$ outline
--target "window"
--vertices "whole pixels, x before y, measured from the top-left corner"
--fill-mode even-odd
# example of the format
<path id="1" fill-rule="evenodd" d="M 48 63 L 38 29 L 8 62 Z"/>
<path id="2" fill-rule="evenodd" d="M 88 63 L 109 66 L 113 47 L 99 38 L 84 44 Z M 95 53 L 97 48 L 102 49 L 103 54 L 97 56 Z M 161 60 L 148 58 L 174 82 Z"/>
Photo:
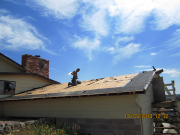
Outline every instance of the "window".
<path id="1" fill-rule="evenodd" d="M 8 95 L 12 95 L 16 93 L 15 92 L 16 82 L 12 81 L 4 81 L 0 80 L 0 95 L 4 95 L 4 94 Z"/>

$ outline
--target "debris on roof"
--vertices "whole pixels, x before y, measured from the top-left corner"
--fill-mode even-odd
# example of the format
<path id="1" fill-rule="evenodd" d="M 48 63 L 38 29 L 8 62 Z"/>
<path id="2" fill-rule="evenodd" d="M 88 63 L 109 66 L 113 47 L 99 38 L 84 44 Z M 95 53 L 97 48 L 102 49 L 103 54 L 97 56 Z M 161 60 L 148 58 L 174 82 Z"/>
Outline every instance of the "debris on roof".
<path id="1" fill-rule="evenodd" d="M 135 77 L 138 73 L 135 74 L 124 75 L 122 76 L 109 77 L 102 79 L 95 79 L 91 80 L 81 81 L 81 85 L 79 85 L 68 87 L 68 83 L 56 84 L 50 85 L 42 88 L 36 89 L 32 91 L 27 92 L 16 95 L 13 96 L 19 96 L 28 95 L 26 94 L 31 95 L 43 94 L 52 93 L 64 92 L 77 91 L 85 90 L 100 89 L 107 88 L 122 87 L 126 85 L 131 79 Z"/>
<path id="2" fill-rule="evenodd" d="M 147 90 L 156 74 L 159 74 L 163 72 L 163 70 L 158 70 L 160 71 L 151 71 L 139 73 L 120 76 L 110 77 L 107 78 L 90 80 L 82 81 L 82 83 L 83 84 L 70 87 L 68 87 L 68 83 L 56 84 L 51 85 L 22 93 L 14 95 L 13 96 L 2 99 L 0 101 L 9 101 L 18 100 L 39 99 L 54 98 L 79 97 L 100 96 L 107 95 L 105 96 L 112 95 L 117 95 L 125 93 L 130 94 L 143 94 Z"/>

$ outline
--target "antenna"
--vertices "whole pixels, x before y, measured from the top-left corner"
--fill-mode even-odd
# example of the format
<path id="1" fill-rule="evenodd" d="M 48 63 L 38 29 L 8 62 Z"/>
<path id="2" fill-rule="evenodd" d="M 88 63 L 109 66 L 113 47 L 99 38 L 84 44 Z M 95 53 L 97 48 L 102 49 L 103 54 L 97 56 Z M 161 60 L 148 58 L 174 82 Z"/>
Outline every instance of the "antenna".
<path id="1" fill-rule="evenodd" d="M 41 72 L 42 68 L 43 70 L 44 65 L 45 64 L 41 61 L 40 60 L 39 65 L 40 69 L 38 73 Z"/>

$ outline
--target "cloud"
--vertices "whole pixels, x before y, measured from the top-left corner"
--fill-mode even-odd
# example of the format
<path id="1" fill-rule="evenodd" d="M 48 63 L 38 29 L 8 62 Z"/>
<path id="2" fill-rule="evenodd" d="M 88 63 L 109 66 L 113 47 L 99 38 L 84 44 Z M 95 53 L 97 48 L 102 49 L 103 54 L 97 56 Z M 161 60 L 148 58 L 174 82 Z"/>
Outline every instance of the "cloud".
<path id="1" fill-rule="evenodd" d="M 140 44 L 131 43 L 123 47 L 121 47 L 117 49 L 114 50 L 116 50 L 114 54 L 113 63 L 115 64 L 119 61 L 121 61 L 127 58 L 129 58 L 136 53 L 139 52 L 140 49 L 138 48 L 142 45 Z"/>
<path id="2" fill-rule="evenodd" d="M 65 47 L 67 46 L 65 45 L 59 50 L 62 51 L 66 51 Z"/>
<path id="3" fill-rule="evenodd" d="M 8 10 L 4 9 L 0 9 L 0 15 L 2 15 L 10 13 Z"/>
<path id="4" fill-rule="evenodd" d="M 171 51 L 171 49 L 175 49 L 180 47 L 180 29 L 177 29 L 173 34 L 173 38 L 171 38 L 168 42 L 167 40 L 166 44 L 169 48 Z"/>
<path id="5" fill-rule="evenodd" d="M 116 47 L 120 46 L 119 45 L 119 44 L 123 44 L 131 41 L 134 40 L 134 36 L 129 36 L 131 37 L 126 36 L 124 37 L 117 37 L 115 43 Z"/>
<path id="6" fill-rule="evenodd" d="M 180 52 L 177 53 L 170 56 L 180 56 Z"/>
<path id="7" fill-rule="evenodd" d="M 173 50 L 174 49 L 178 50 L 179 47 L 180 49 L 180 29 L 177 29 L 172 35 L 173 37 L 169 40 L 167 41 L 165 45 L 167 46 L 168 50 Z M 173 56 L 180 56 L 180 52 L 177 52 L 177 53 L 170 55 Z"/>
<path id="8" fill-rule="evenodd" d="M 106 11 L 104 10 L 100 10 L 98 11 L 94 11 L 94 13 L 90 13 L 82 14 L 82 18 L 78 21 L 80 22 L 79 26 L 88 31 L 92 31 L 96 33 L 94 34 L 99 34 L 105 36 L 103 35 L 108 35 L 108 31 L 109 29 L 108 24 L 106 20 Z"/>
<path id="9" fill-rule="evenodd" d="M 33 0 L 31 1 L 27 0 L 27 5 L 31 7 L 36 10 L 39 10 L 43 16 L 52 16 L 57 19 L 69 19 L 73 18 L 76 14 L 78 10 L 78 9 L 80 6 L 80 0 L 63 0 L 59 1 L 55 0 Z"/>
<path id="10" fill-rule="evenodd" d="M 163 71 L 164 74 L 169 74 L 171 78 L 172 77 L 179 77 L 180 75 L 180 70 L 174 68 L 172 69 L 164 69 L 164 73 Z"/>
<path id="11" fill-rule="evenodd" d="M 105 1 L 99 0 L 93 1 L 89 0 L 85 0 L 83 1 L 87 8 L 84 8 L 82 13 L 81 11 L 81 13 L 83 17 L 83 21 L 84 21 L 87 27 L 91 26 L 89 30 L 96 31 L 98 34 L 100 29 L 104 30 L 104 35 L 108 35 L 109 33 L 113 31 L 113 33 L 117 34 L 121 33 L 126 34 L 136 34 L 144 30 L 145 26 L 145 21 L 153 9 L 153 5 L 150 0 L 144 1 L 140 0 L 132 1 L 134 0 L 128 1 L 124 0 L 118 1 L 120 0 L 113 0 Z M 97 27 L 91 27 L 93 26 L 99 26 Z M 86 10 L 87 11 L 89 12 L 87 14 Z M 101 33 L 99 34 L 102 34 L 102 30 Z"/>
<path id="12" fill-rule="evenodd" d="M 152 47 L 148 48 L 144 47 L 141 51 L 153 49 L 158 48 L 156 47 Z"/>
<path id="13" fill-rule="evenodd" d="M 111 54 L 114 54 L 115 50 L 114 47 L 111 47 L 107 49 L 108 52 L 109 50 Z"/>
<path id="14" fill-rule="evenodd" d="M 160 68 L 156 68 L 156 70 L 164 69 L 163 70 L 163 72 L 161 73 L 170 75 L 170 77 L 179 77 L 180 75 L 180 70 L 178 69 L 173 68 L 173 69 Z M 144 70 L 139 70 L 142 71 L 151 71 L 154 69 L 146 69 Z"/>
<path id="15" fill-rule="evenodd" d="M 47 52 L 53 55 L 57 55 L 58 54 L 48 49 L 43 45 L 42 48 L 42 50 Z"/>
<path id="16" fill-rule="evenodd" d="M 158 53 L 151 53 L 151 55 L 156 55 Z"/>
<path id="17" fill-rule="evenodd" d="M 145 0 L 147 1 L 139 0 L 134 1 L 132 0 L 128 1 L 124 0 L 120 1 L 116 0 L 114 5 L 111 7 L 109 11 L 111 16 L 116 17 L 115 29 L 116 33 L 132 34 L 136 34 L 141 32 L 144 30 L 145 26 L 145 21 L 149 16 L 153 9 L 153 5 L 151 1 L 152 0 Z"/>
<path id="18" fill-rule="evenodd" d="M 52 68 L 49 69 L 57 72 L 59 72 L 59 70 Z"/>
<path id="19" fill-rule="evenodd" d="M 36 21 L 36 19 L 31 16 L 26 16 L 27 19 L 30 20 Z"/>
<path id="20" fill-rule="evenodd" d="M 96 38 L 92 40 L 87 37 L 81 38 L 76 35 L 74 35 L 75 39 L 75 41 L 72 46 L 75 48 L 78 48 L 84 51 L 85 55 L 90 59 L 88 60 L 92 60 L 93 59 L 92 52 L 92 51 L 97 50 L 98 50 L 98 49 L 100 45 L 100 41 Z"/>
<path id="21" fill-rule="evenodd" d="M 0 45 L 1 49 L 10 50 L 31 49 L 29 50 L 41 49 L 45 51 L 54 55 L 55 55 L 55 53 L 47 49 L 45 45 L 44 44 L 45 40 L 46 42 L 50 42 L 48 39 L 39 34 L 35 27 L 25 21 L 26 20 L 16 18 L 12 16 L 8 15 L 4 16 L 5 15 L 1 15 L 0 18 L 0 30 L 1 28 L 0 37 Z M 5 32 L 2 32 L 3 31 Z"/>
<path id="22" fill-rule="evenodd" d="M 178 25 L 179 27 L 180 23 L 180 2 L 179 0 L 175 0 L 171 2 L 168 1 L 170 0 L 158 0 L 153 2 L 154 4 L 154 8 L 153 13 L 155 17 L 155 20 L 151 22 L 153 23 L 151 24 L 154 24 L 153 29 L 158 30 L 162 30 L 166 29 L 171 26 L 174 25 Z"/>
<path id="23" fill-rule="evenodd" d="M 35 10 L 38 10 L 43 16 L 48 17 L 52 17 L 56 20 L 67 25 L 71 26 L 71 22 L 78 20 L 77 22 L 83 30 L 92 32 L 96 38 L 92 39 L 87 37 L 77 38 L 76 39 L 72 46 L 75 48 L 78 48 L 84 51 L 89 60 L 93 60 L 92 51 L 99 49 L 101 36 L 110 36 L 115 43 L 113 44 L 116 46 L 110 46 L 103 48 L 108 52 L 114 55 L 114 63 L 123 59 L 131 57 L 135 53 L 139 52 L 140 44 L 130 43 L 134 39 L 134 35 L 143 32 L 145 29 L 148 21 L 151 19 L 151 23 L 149 24 L 153 30 L 164 30 L 173 25 L 180 25 L 180 0 L 174 0 L 173 2 L 169 2 L 169 0 L 135 0 L 110 0 L 106 1 L 102 0 L 64 0 L 59 1 L 55 0 L 26 0 L 26 5 L 27 5 Z M 42 47 L 43 39 L 38 36 L 37 31 L 33 26 L 27 28 L 33 36 L 34 40 L 28 42 L 39 42 L 37 46 Z M 174 38 L 168 42 L 170 46 L 171 45 L 175 47 L 180 47 L 180 30 L 177 30 L 174 34 Z M 125 36 L 123 37 L 115 37 L 117 34 Z M 144 49 L 142 50 L 154 49 L 155 47 Z M 45 51 L 50 52 L 46 48 Z M 134 50 L 128 47 L 131 46 Z M 130 49 L 130 52 L 125 50 Z M 68 24 L 65 24 L 67 20 Z M 8 42 L 12 42 L 10 39 Z M 33 46 L 28 48 L 34 48 Z M 152 55 L 156 53 L 151 53 Z M 122 52 L 122 50 L 126 52 Z"/>
<path id="24" fill-rule="evenodd" d="M 117 37 L 113 37 L 113 46 L 109 46 L 103 47 L 102 51 L 108 52 L 108 53 L 112 54 L 114 58 L 113 59 L 113 63 L 115 64 L 119 61 L 121 61 L 125 59 L 129 58 L 136 53 L 140 51 L 140 48 L 141 44 L 129 43 L 128 45 L 127 43 L 133 40 L 134 40 L 134 36 L 119 36 Z"/>
<path id="25" fill-rule="evenodd" d="M 7 49 L 16 49 L 21 48 L 32 49 L 40 49 L 41 46 L 43 46 L 43 41 L 40 39 L 41 38 L 40 36 L 37 32 L 35 28 L 21 19 L 17 19 L 11 16 L 1 16 L 0 19 L 0 27 L 1 31 L 7 31 L 5 32 L 1 32 L 0 35 L 0 42 L 1 46 Z"/>
<path id="26" fill-rule="evenodd" d="M 20 5 L 24 5 L 25 4 L 24 1 L 19 0 L 13 1 L 15 0 L 4 0 L 7 1 L 12 2 L 12 3 Z"/>
<path id="27" fill-rule="evenodd" d="M 170 3 L 169 0 L 109 0 L 79 0 L 63 0 L 59 1 L 55 0 L 26 0 L 26 5 L 36 10 L 39 10 L 43 16 L 49 17 L 53 17 L 56 19 L 64 19 L 69 20 L 77 16 L 79 17 L 79 27 L 81 27 L 85 30 L 94 32 L 100 35 L 107 36 L 111 33 L 119 34 L 120 33 L 129 35 L 133 35 L 142 32 L 145 28 L 147 23 L 146 22 L 147 19 L 151 18 L 151 22 L 150 25 L 153 30 L 164 30 L 173 25 L 180 25 L 180 0 L 174 0 Z M 14 3 L 18 4 L 23 3 L 20 1 Z M 9 0 L 13 3 L 15 1 Z"/>
<path id="28" fill-rule="evenodd" d="M 114 47 L 111 46 L 105 47 L 101 50 L 109 52 L 110 54 L 114 54 L 117 53 L 117 49 L 126 43 L 130 42 L 130 41 L 134 40 L 134 36 L 117 36 L 119 37 L 112 36 L 113 40 L 113 43 Z"/>
<path id="29" fill-rule="evenodd" d="M 133 66 L 136 68 L 143 68 L 152 67 L 150 66 L 141 65 L 139 66 Z"/>
<path id="30" fill-rule="evenodd" d="M 101 34 L 107 35 L 110 31 L 114 31 L 114 33 L 119 34 L 119 33 L 128 34 L 136 34 L 141 32 L 145 30 L 146 21 L 150 16 L 154 17 L 154 21 L 153 19 L 150 24 L 152 29 L 157 30 L 163 30 L 168 28 L 169 26 L 174 25 L 180 25 L 180 1 L 176 0 L 172 1 L 174 2 L 169 3 L 169 0 L 159 0 L 155 1 L 149 0 L 143 1 L 145 0 L 135 0 L 137 1 L 131 0 L 111 0 L 107 1 L 97 0 L 96 1 L 84 0 L 84 4 L 89 8 L 82 8 L 84 9 L 82 13 L 84 24 L 87 26 L 86 29 L 98 32 Z M 104 32 L 100 31 L 100 29 L 104 29 Z"/>

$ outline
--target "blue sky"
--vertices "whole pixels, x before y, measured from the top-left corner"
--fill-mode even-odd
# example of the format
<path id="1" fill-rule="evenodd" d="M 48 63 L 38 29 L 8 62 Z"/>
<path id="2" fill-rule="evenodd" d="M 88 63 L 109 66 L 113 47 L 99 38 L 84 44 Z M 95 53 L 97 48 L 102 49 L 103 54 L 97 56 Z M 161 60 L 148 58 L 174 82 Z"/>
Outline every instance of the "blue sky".
<path id="1" fill-rule="evenodd" d="M 85 80 L 137 73 L 148 70 L 152 70 L 152 65 L 157 69 L 163 68 L 164 72 L 160 75 L 164 77 L 164 83 L 169 83 L 173 80 L 175 80 L 176 93 L 180 93 L 180 19 L 180 0 L 175 0 L 171 1 L 167 0 L 107 0 L 37 0 L 16 0 L 16 3 L 12 0 L 1 0 L 0 5 L 0 52 L 21 64 L 21 54 L 39 55 L 45 59 L 50 60 L 50 78 L 63 83 L 69 82 L 72 76 L 68 75 L 69 73 L 78 68 L 80 68 L 79 77 L 80 80 Z"/>

